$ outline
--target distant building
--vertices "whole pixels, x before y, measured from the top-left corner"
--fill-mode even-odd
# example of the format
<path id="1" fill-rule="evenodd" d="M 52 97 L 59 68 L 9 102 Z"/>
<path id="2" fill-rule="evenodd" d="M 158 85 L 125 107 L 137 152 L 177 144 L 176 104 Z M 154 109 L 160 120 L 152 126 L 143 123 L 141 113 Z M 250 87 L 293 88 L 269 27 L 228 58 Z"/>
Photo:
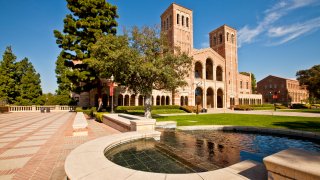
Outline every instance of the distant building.
<path id="1" fill-rule="evenodd" d="M 288 105 L 296 103 L 303 103 L 309 97 L 309 93 L 306 87 L 307 86 L 300 86 L 298 81 L 296 80 L 279 77 L 271 75 L 268 76 L 257 83 L 257 92 L 261 94 L 262 94 L 264 103 L 280 103 Z"/>
<path id="2" fill-rule="evenodd" d="M 262 104 L 262 96 L 259 94 L 252 94 L 251 89 L 251 75 L 243 75 L 238 72 L 237 35 L 237 30 L 229 26 L 224 25 L 210 32 L 208 41 L 211 47 L 200 49 L 193 48 L 193 11 L 174 3 L 167 8 L 161 16 L 161 31 L 166 32 L 170 44 L 172 48 L 178 46 L 184 52 L 193 57 L 192 69 L 189 73 L 185 80 L 189 84 L 185 87 L 179 88 L 174 92 L 153 90 L 152 95 L 152 105 L 184 105 L 195 106 L 197 102 L 201 107 L 209 109 L 228 108 L 238 104 Z M 143 95 L 135 94 L 125 87 L 116 87 L 114 93 L 114 100 L 113 104 L 116 106 L 131 106 L 144 105 L 144 99 Z M 97 106 L 98 100 L 98 93 L 95 88 L 89 92 L 81 93 L 79 97 L 79 106 Z M 107 80 L 103 80 L 103 93 L 102 98 L 104 106 L 110 106 L 111 100 L 109 93 L 109 86 Z"/>

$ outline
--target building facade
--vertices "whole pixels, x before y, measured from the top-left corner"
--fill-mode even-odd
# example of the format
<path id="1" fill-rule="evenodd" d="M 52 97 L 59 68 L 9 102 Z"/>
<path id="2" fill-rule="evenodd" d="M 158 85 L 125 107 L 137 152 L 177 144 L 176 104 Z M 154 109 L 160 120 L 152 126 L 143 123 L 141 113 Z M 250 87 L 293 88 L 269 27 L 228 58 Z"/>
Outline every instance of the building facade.
<path id="1" fill-rule="evenodd" d="M 261 80 L 257 83 L 257 89 L 258 93 L 262 94 L 264 103 L 279 103 L 287 105 L 298 103 L 303 103 L 308 99 L 309 95 L 308 91 L 306 87 L 307 86 L 300 86 L 298 81 L 296 80 L 279 77 L 271 75 L 270 75 L 265 78 Z"/>
<path id="2" fill-rule="evenodd" d="M 173 3 L 167 8 L 161 16 L 161 30 L 167 34 L 168 40 L 171 47 L 180 47 L 181 51 L 186 52 L 189 56 L 193 57 L 192 69 L 189 74 L 185 79 L 188 85 L 178 89 L 174 92 L 160 91 L 154 90 L 152 94 L 152 105 L 186 105 L 193 106 L 197 104 L 202 107 L 208 109 L 227 108 L 231 108 L 235 105 L 240 104 L 262 104 L 262 96 L 258 94 L 252 94 L 251 89 L 251 77 L 243 74 L 239 74 L 238 69 L 237 40 L 237 32 L 234 28 L 224 25 L 214 30 L 209 33 L 209 40 L 210 47 L 196 50 L 193 46 L 193 11 L 177 4 Z M 118 87 L 115 89 L 114 106 L 127 106 L 144 105 L 144 95 L 134 94 L 128 89 L 124 87 Z M 95 89 L 91 91 L 83 93 L 79 95 L 79 106 L 93 106 L 97 104 L 97 93 Z M 102 92 L 106 92 L 103 96 L 103 104 L 109 106 L 111 103 L 107 82 Z"/>

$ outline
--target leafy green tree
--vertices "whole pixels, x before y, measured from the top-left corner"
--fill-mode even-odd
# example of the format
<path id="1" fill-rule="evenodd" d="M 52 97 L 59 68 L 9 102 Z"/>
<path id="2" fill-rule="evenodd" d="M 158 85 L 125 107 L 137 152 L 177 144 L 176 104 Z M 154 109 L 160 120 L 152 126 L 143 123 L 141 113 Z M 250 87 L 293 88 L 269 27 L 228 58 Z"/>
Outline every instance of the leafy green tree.
<path id="1" fill-rule="evenodd" d="M 257 93 L 256 87 L 257 88 L 255 75 L 253 73 L 245 72 L 241 72 L 239 73 L 247 76 L 250 76 L 251 73 L 251 81 L 252 93 L 255 93 L 253 94 Z"/>
<path id="2" fill-rule="evenodd" d="M 16 82 L 16 89 L 17 95 L 16 100 L 16 104 L 21 105 L 28 105 L 36 103 L 36 100 L 42 93 L 41 85 L 40 74 L 36 72 L 31 62 L 29 62 L 27 58 L 25 58 L 19 62 L 15 63 L 16 69 L 16 76 L 15 74 Z"/>
<path id="3" fill-rule="evenodd" d="M 320 99 L 320 64 L 314 66 L 309 69 L 303 70 L 301 70 L 296 73 L 297 79 L 299 81 L 300 85 L 307 85 L 307 88 L 309 91 L 311 98 L 315 98 Z"/>
<path id="4" fill-rule="evenodd" d="M 102 74 L 108 77 L 111 73 L 115 75 L 115 80 L 121 84 L 126 86 L 130 89 L 145 96 L 145 117 L 151 118 L 151 98 L 153 89 L 174 91 L 178 87 L 186 85 L 185 78 L 189 71 L 192 61 L 191 57 L 184 53 L 180 53 L 179 48 L 174 54 L 172 49 L 170 49 L 164 34 L 161 34 L 157 28 L 146 27 L 140 28 L 134 27 L 128 36 L 116 37 L 111 35 L 107 36 L 101 36 L 97 43 L 91 48 L 92 52 L 92 58 L 86 62 L 88 62 L 89 66 L 94 67 L 101 72 L 106 72 L 110 74 Z"/>
<path id="5" fill-rule="evenodd" d="M 58 46 L 62 49 L 60 56 L 58 58 L 56 71 L 58 78 L 58 83 L 63 83 L 59 87 L 58 94 L 62 94 L 59 91 L 64 91 L 70 88 L 76 92 L 80 92 L 87 91 L 93 88 L 98 88 L 99 96 L 101 96 L 100 78 L 97 75 L 97 71 L 86 64 L 83 60 L 91 57 L 91 53 L 88 47 L 97 42 L 96 35 L 116 34 L 117 21 L 114 19 L 118 17 L 117 12 L 117 8 L 104 0 L 67 0 L 67 6 L 71 13 L 67 15 L 64 21 L 64 27 L 63 32 L 56 30 L 54 32 Z M 62 66 L 62 61 L 66 61 L 64 65 L 73 69 L 63 73 L 66 68 Z M 72 84 L 72 88 L 66 85 L 67 81 L 65 77 L 69 79 Z M 75 64 L 71 62 L 73 61 L 81 62 Z"/>
<path id="6" fill-rule="evenodd" d="M 16 57 L 13 53 L 11 47 L 9 47 L 11 46 L 7 47 L 3 55 L 3 59 L 0 62 L 0 100 L 3 101 L 7 102 L 9 104 L 13 104 L 17 95 L 17 93 L 15 89 L 16 82 L 15 81 L 15 65 Z"/>
<path id="7" fill-rule="evenodd" d="M 70 68 L 65 65 L 65 60 L 60 54 L 56 62 L 56 69 L 55 69 L 57 80 L 58 85 L 57 94 L 60 95 L 68 95 L 70 94 L 71 86 L 72 83 L 71 82 L 68 78 L 68 74 L 70 73 Z"/>

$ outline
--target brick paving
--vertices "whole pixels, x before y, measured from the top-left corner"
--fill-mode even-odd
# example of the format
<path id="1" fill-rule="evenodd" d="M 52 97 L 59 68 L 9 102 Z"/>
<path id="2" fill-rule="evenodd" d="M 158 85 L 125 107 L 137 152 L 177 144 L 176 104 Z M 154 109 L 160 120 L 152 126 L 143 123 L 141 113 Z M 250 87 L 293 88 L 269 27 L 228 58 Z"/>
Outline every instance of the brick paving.
<path id="1" fill-rule="evenodd" d="M 45 179 L 51 179 L 55 180 L 66 179 L 64 168 L 65 159 L 72 150 L 83 143 L 96 138 L 120 132 L 93 120 L 88 120 L 88 136 L 73 136 L 72 123 L 76 113 L 66 112 L 36 113 L 24 113 L 16 113 L 0 114 L 0 180 L 13 179 L 34 179 L 38 180 Z"/>

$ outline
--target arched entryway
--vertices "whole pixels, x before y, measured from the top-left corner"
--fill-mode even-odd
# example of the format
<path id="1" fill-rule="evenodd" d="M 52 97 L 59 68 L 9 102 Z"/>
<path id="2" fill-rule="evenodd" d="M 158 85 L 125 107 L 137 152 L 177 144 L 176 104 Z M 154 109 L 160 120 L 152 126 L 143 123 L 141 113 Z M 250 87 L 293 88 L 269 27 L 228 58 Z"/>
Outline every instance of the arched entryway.
<path id="1" fill-rule="evenodd" d="M 170 105 L 170 97 L 168 96 L 166 96 L 166 105 Z"/>
<path id="2" fill-rule="evenodd" d="M 207 100 L 207 108 L 214 108 L 214 96 L 213 89 L 212 88 L 208 88 L 207 91 L 207 96 L 206 94 Z"/>
<path id="3" fill-rule="evenodd" d="M 209 57 L 206 61 L 206 79 L 211 80 L 213 80 L 213 63 L 211 59 Z"/>
<path id="4" fill-rule="evenodd" d="M 180 102 L 180 106 L 184 106 L 185 105 L 184 101 L 184 97 L 182 96 L 181 95 Z"/>
<path id="5" fill-rule="evenodd" d="M 142 95 L 139 95 L 138 104 L 139 106 L 143 106 L 144 104 L 144 99 Z"/>
<path id="6" fill-rule="evenodd" d="M 123 106 L 123 95 L 121 94 L 119 94 L 118 99 L 118 106 Z"/>
<path id="7" fill-rule="evenodd" d="M 223 81 L 223 72 L 221 66 L 217 66 L 216 71 L 216 81 Z"/>
<path id="8" fill-rule="evenodd" d="M 156 99 L 156 105 L 160 105 L 160 96 L 157 96 Z"/>
<path id="9" fill-rule="evenodd" d="M 199 106 L 203 107 L 203 91 L 201 87 L 197 87 L 195 91 L 195 101 L 196 105 L 201 105 Z"/>
<path id="10" fill-rule="evenodd" d="M 194 74 L 195 72 L 195 78 L 203 78 L 202 71 L 202 64 L 200 62 L 196 62 L 195 65 Z"/>
<path id="11" fill-rule="evenodd" d="M 135 106 L 135 95 L 131 95 L 130 100 L 130 106 Z"/>
<path id="12" fill-rule="evenodd" d="M 165 96 L 162 96 L 161 99 L 161 105 L 165 105 Z"/>
<path id="13" fill-rule="evenodd" d="M 185 96 L 184 101 L 185 105 L 188 106 L 188 96 Z"/>
<path id="14" fill-rule="evenodd" d="M 103 94 L 102 97 L 103 106 L 105 109 L 108 105 L 108 98 L 107 94 Z"/>
<path id="15" fill-rule="evenodd" d="M 124 102 L 124 106 L 129 106 L 129 102 L 130 104 L 129 100 L 130 101 L 129 95 L 125 95 Z"/>
<path id="16" fill-rule="evenodd" d="M 218 89 L 217 92 L 217 108 L 223 108 L 223 93 L 222 89 Z"/>

